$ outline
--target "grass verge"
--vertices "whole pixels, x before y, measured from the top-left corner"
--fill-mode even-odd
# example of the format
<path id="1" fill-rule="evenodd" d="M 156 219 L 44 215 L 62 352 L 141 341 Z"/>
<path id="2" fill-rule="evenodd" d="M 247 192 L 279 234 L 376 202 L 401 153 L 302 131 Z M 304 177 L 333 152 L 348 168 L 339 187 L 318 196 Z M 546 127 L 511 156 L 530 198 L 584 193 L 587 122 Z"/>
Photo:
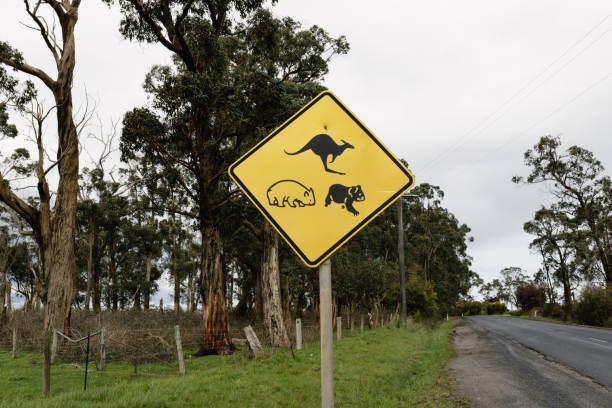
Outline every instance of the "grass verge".
<path id="1" fill-rule="evenodd" d="M 293 357 L 288 350 L 274 350 L 271 356 L 253 361 L 240 353 L 227 357 L 186 358 L 186 376 L 180 377 L 171 367 L 155 364 L 140 365 L 136 375 L 129 363 L 108 363 L 105 372 L 89 371 L 87 392 L 82 391 L 84 367 L 75 368 L 67 364 L 57 364 L 52 367 L 52 397 L 43 402 L 40 396 L 40 354 L 22 353 L 14 361 L 8 352 L 0 352 L 0 407 L 31 407 L 36 406 L 70 408 L 75 407 L 283 407 L 293 406 L 306 407 L 320 407 L 320 360 L 318 343 L 309 343 Z M 451 322 L 445 322 L 433 328 L 414 325 L 406 329 L 382 328 L 353 337 L 345 338 L 334 345 L 335 397 L 337 407 L 461 407 L 466 406 L 452 396 L 452 387 L 444 366 L 452 354 L 449 338 L 452 328 Z"/>

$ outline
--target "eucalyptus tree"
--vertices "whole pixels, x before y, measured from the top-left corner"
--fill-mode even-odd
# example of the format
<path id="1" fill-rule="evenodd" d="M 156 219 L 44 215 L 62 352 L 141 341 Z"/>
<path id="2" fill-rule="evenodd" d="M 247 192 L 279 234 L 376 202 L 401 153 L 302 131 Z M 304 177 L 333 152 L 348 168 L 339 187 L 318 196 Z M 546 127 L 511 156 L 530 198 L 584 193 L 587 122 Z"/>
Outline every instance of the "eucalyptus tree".
<path id="1" fill-rule="evenodd" d="M 500 271 L 501 279 L 500 281 L 503 287 L 504 298 L 509 300 L 508 301 L 512 304 L 518 307 L 518 304 L 516 294 L 517 289 L 528 284 L 529 282 L 529 278 L 521 267 L 512 267 L 505 267 Z"/>
<path id="2" fill-rule="evenodd" d="M 472 259 L 467 253 L 468 243 L 474 240 L 469 234 L 471 230 L 467 225 L 462 223 L 446 208 L 441 205 L 445 193 L 437 186 L 424 183 L 411 190 L 411 199 L 405 201 L 406 211 L 406 230 L 408 238 L 405 244 L 407 251 L 406 257 L 408 265 L 413 264 L 412 270 L 420 275 L 422 279 L 433 284 L 438 300 L 443 306 L 443 310 L 449 310 L 458 301 L 460 296 L 467 296 L 470 288 L 477 285 L 479 281 L 478 275 L 470 269 Z"/>
<path id="3" fill-rule="evenodd" d="M 157 0 L 144 3 L 139 0 L 120 0 L 123 17 L 120 29 L 125 38 L 138 41 L 159 43 L 173 54 L 174 66 L 155 66 L 147 76 L 144 89 L 151 97 L 151 106 L 130 111 L 125 117 L 122 147 L 123 156 L 144 155 L 148 160 L 162 165 L 177 178 L 184 194 L 192 200 L 194 211 L 188 212 L 198 220 L 202 246 L 202 267 L 200 284 L 203 313 L 203 337 L 199 354 L 225 354 L 233 351 L 227 318 L 222 261 L 223 245 L 219 229 L 220 208 L 227 204 L 236 194 L 226 174 L 228 165 L 242 152 L 263 134 L 262 130 L 279 124 L 267 115 L 272 108 L 277 113 L 282 106 L 288 106 L 285 117 L 290 115 L 294 106 L 305 103 L 322 88 L 316 83 L 327 73 L 329 60 L 333 55 L 346 52 L 348 47 L 343 37 L 334 39 L 318 26 L 303 30 L 297 22 L 287 18 L 280 20 L 261 8 L 263 0 Z"/>
<path id="4" fill-rule="evenodd" d="M 565 151 L 561 151 L 561 140 L 557 137 L 545 136 L 540 138 L 539 142 L 524 153 L 524 163 L 530 170 L 529 176 L 525 177 L 514 176 L 512 182 L 530 184 L 544 183 L 551 187 L 552 193 L 557 200 L 556 204 L 558 212 L 564 212 L 566 217 L 572 221 L 577 231 L 581 229 L 588 233 L 586 239 L 592 241 L 593 251 L 599 259 L 608 286 L 612 286 L 612 219 L 610 215 L 612 211 L 612 191 L 610 177 L 604 173 L 604 168 L 600 161 L 596 159 L 593 153 L 578 146 L 571 146 Z"/>
<path id="5" fill-rule="evenodd" d="M 546 270 L 552 267 L 558 280 L 562 284 L 564 301 L 567 311 L 570 311 L 572 302 L 573 295 L 572 291 L 573 281 L 579 280 L 572 261 L 575 257 L 575 243 L 579 240 L 575 232 L 575 227 L 571 225 L 573 221 L 562 212 L 557 210 L 556 207 L 550 208 L 543 207 L 535 213 L 534 219 L 524 224 L 524 231 L 537 237 L 530 243 L 530 248 L 539 250 L 542 254 Z"/>
<path id="6" fill-rule="evenodd" d="M 39 156 L 35 172 L 38 183 L 39 206 L 31 205 L 18 196 L 8 183 L 4 175 L 0 175 L 0 199 L 10 207 L 30 225 L 40 249 L 44 274 L 42 296 L 45 307 L 43 331 L 43 396 L 48 396 L 50 389 L 50 348 L 51 330 L 59 325 L 60 320 L 68 317 L 73 296 L 73 276 L 75 269 L 74 238 L 76 227 L 76 213 L 79 164 L 78 131 L 73 115 L 72 93 L 76 50 L 75 33 L 81 0 L 24 0 L 25 13 L 30 17 L 52 57 L 57 74 L 55 78 L 40 68 L 27 63 L 21 52 L 4 41 L 0 41 L 0 90 L 21 108 L 27 105 L 28 100 L 15 100 L 14 93 L 17 83 L 7 72 L 6 66 L 42 83 L 53 95 L 57 126 L 57 156 L 47 169 L 44 163 L 44 147 L 41 131 L 36 136 Z M 51 209 L 51 195 L 46 176 L 53 168 L 57 168 L 59 178 L 54 198 L 53 216 Z M 59 35 L 43 16 L 46 8 L 59 25 Z M 29 100 L 33 97 L 33 82 L 27 82 Z"/>

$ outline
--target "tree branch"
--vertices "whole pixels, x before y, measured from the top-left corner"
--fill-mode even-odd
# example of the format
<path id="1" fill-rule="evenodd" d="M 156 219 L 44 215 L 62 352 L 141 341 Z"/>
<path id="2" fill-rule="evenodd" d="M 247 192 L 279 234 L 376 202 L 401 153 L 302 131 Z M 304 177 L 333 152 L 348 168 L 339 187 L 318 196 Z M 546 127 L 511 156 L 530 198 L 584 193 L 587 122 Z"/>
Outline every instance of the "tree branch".
<path id="1" fill-rule="evenodd" d="M 27 222 L 31 226 L 34 231 L 36 231 L 40 223 L 40 214 L 38 210 L 31 206 L 14 194 L 8 186 L 7 182 L 0 174 L 0 200 L 13 210 Z"/>
<path id="2" fill-rule="evenodd" d="M 18 63 L 10 58 L 0 57 L 0 62 L 13 68 L 24 73 L 34 76 L 40 79 L 49 89 L 53 91 L 56 86 L 56 82 L 43 71 L 40 69 L 24 63 Z"/>
<path id="3" fill-rule="evenodd" d="M 36 15 L 37 12 L 42 0 L 39 0 L 32 11 L 30 7 L 29 0 L 24 0 L 26 11 L 32 19 L 38 26 L 42 37 L 45 43 L 51 52 L 58 66 L 60 62 L 60 58 L 56 48 L 52 43 L 49 36 L 48 28 L 46 24 L 47 23 L 43 24 L 43 19 Z"/>

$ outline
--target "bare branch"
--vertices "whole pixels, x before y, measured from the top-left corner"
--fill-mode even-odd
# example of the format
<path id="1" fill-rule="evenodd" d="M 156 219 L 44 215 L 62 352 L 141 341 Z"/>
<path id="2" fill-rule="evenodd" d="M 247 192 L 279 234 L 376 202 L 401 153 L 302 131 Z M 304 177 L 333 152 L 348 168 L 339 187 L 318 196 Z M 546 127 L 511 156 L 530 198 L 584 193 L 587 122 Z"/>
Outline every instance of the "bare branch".
<path id="1" fill-rule="evenodd" d="M 59 65 L 60 61 L 60 57 L 58 51 L 56 47 L 57 44 L 51 39 L 46 21 L 45 22 L 43 17 L 37 16 L 38 9 L 41 4 L 42 0 L 38 0 L 33 10 L 30 7 L 29 0 L 24 0 L 26 11 L 39 28 L 37 31 L 39 31 L 45 43 L 51 52 L 56 62 L 56 65 Z"/>

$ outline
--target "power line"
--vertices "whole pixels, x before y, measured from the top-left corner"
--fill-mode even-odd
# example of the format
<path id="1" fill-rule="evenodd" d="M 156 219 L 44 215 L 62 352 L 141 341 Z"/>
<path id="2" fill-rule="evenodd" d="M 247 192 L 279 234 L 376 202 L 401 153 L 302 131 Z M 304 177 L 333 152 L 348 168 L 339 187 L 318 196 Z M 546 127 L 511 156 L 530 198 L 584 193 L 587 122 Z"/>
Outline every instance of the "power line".
<path id="1" fill-rule="evenodd" d="M 583 89 L 577 94 L 553 110 L 543 118 L 533 123 L 521 131 L 508 137 L 505 141 L 492 151 L 483 155 L 476 160 L 469 161 L 471 162 L 454 170 L 449 174 L 453 174 L 460 170 L 464 171 L 473 167 L 492 155 L 503 150 L 511 143 L 523 138 L 523 137 L 528 136 L 528 132 L 539 125 L 566 108 L 580 98 L 612 77 L 612 71 L 595 82 Z"/>
<path id="2" fill-rule="evenodd" d="M 488 115 L 475 126 L 461 136 L 449 147 L 425 164 L 419 171 L 423 171 L 442 158 L 455 151 L 465 142 L 468 137 L 473 134 L 476 130 L 480 129 L 475 135 L 481 133 L 502 118 L 508 111 L 503 113 L 491 122 L 487 124 L 491 119 L 501 112 L 526 90 L 581 43 L 604 23 L 612 14 L 610 11 L 606 16 L 593 26 L 583 35 L 571 44 L 568 48 L 525 84 L 509 98 L 505 101 L 494 111 Z M 522 100 L 530 96 L 538 89 L 564 69 L 579 56 L 601 39 L 612 29 L 608 29 L 597 38 L 576 54 L 556 71 L 546 78 L 527 94 L 519 99 Z"/>

